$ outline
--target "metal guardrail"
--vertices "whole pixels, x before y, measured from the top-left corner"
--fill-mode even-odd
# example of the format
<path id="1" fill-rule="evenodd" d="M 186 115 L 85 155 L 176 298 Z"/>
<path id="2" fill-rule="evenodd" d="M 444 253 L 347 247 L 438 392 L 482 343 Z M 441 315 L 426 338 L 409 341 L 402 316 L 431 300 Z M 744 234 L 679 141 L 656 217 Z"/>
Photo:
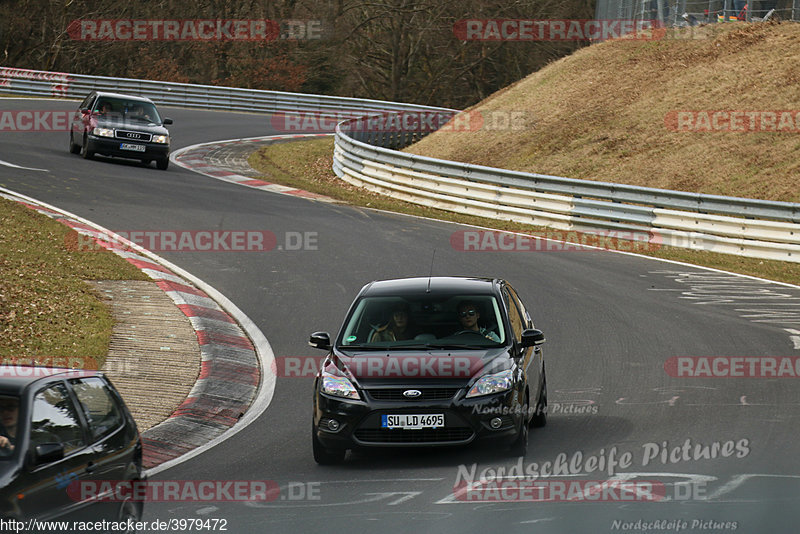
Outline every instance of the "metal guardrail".
<path id="1" fill-rule="evenodd" d="M 362 116 L 366 113 L 375 112 L 424 110 L 453 114 L 457 110 L 375 100 L 296 93 L 157 81 L 73 74 L 0 67 L 0 91 L 26 95 L 82 99 L 92 91 L 106 91 L 140 95 L 149 98 L 158 104 L 213 110 L 277 113 L 282 112 L 300 112 L 346 118 Z"/>
<path id="2" fill-rule="evenodd" d="M 647 232 L 653 240 L 673 246 L 800 262 L 800 204 L 682 192 L 513 171 L 436 159 L 397 151 L 426 135 L 430 131 L 360 131 L 354 120 L 345 120 L 336 127 L 334 169 L 338 176 L 352 183 L 416 203 L 449 210 L 567 230 L 598 231 Z M 117 91 L 145 96 L 160 104 L 202 109 L 276 113 L 312 113 L 337 117 L 359 117 L 375 113 L 431 112 L 451 117 L 457 110 L 373 100 L 119 78 L 80 75 L 0 67 L 0 91 L 37 96 L 81 98 L 93 90 Z"/>
<path id="3" fill-rule="evenodd" d="M 353 184 L 409 201 L 431 207 L 492 218 L 579 232 L 613 232 L 638 239 L 644 234 L 650 242 L 677 247 L 712 251 L 754 257 L 800 262 L 800 204 L 681 192 L 520 172 L 436 159 L 375 146 L 388 141 L 390 148 L 401 148 L 396 138 L 360 132 L 348 133 L 350 120 L 337 125 L 335 140 L 334 170 L 338 176 Z"/>

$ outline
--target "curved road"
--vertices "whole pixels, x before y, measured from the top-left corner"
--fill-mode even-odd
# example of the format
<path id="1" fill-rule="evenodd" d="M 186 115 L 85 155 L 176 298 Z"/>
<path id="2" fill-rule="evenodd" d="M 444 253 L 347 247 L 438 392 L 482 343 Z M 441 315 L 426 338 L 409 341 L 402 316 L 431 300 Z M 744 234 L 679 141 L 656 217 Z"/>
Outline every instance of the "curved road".
<path id="1" fill-rule="evenodd" d="M 795 379 L 672 378 L 664 370 L 665 361 L 674 356 L 800 356 L 790 330 L 800 328 L 800 289 L 633 256 L 597 251 L 549 252 L 458 252 L 451 247 L 450 237 L 463 226 L 272 194 L 204 177 L 172 165 L 167 172 L 118 161 L 85 161 L 67 152 L 65 132 L 3 132 L 0 142 L 0 161 L 45 171 L 0 166 L 0 185 L 63 208 L 113 230 L 267 230 L 276 234 L 281 245 L 287 232 L 309 232 L 316 237 L 317 249 L 234 253 L 159 253 L 220 290 L 261 328 L 278 356 L 322 356 L 305 344 L 311 330 L 336 331 L 355 292 L 369 280 L 429 274 L 432 250 L 436 250 L 433 274 L 495 276 L 510 279 L 525 299 L 539 328 L 547 334 L 545 349 L 552 412 L 547 427 L 533 431 L 523 467 L 582 454 L 578 472 L 560 473 L 559 481 L 607 480 L 608 472 L 584 473 L 588 456 L 608 460 L 611 451 L 630 454 L 632 465 L 612 472 L 620 479 L 652 481 L 664 488 L 665 502 L 464 502 L 452 496 L 458 472 L 512 466 L 518 461 L 498 451 L 474 446 L 455 450 L 398 450 L 351 454 L 341 466 L 321 467 L 313 462 L 310 444 L 311 378 L 279 378 L 270 406 L 257 422 L 209 451 L 155 476 L 155 480 L 271 480 L 281 486 L 281 497 L 270 503 L 147 503 L 146 520 L 224 518 L 230 532 L 495 532 L 642 532 L 649 525 L 651 533 L 683 530 L 699 532 L 792 532 L 800 513 L 800 447 L 796 441 L 799 397 Z M 173 119 L 173 149 L 200 142 L 271 134 L 267 116 L 164 108 Z M 73 110 L 72 101 L 2 100 L 1 109 Z M 704 457 L 702 447 L 733 441 L 733 454 Z M 689 453 L 668 454 L 689 441 Z"/>

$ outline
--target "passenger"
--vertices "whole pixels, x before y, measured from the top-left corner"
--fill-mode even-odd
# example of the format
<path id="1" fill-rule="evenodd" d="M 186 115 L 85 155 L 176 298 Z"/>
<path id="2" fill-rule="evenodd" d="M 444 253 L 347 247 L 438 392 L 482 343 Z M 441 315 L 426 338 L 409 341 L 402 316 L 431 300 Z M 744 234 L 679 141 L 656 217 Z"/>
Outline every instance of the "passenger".
<path id="1" fill-rule="evenodd" d="M 478 321 L 480 317 L 479 309 L 476 303 L 471 301 L 466 301 L 460 303 L 457 309 L 457 313 L 462 329 L 460 332 L 467 331 L 475 331 L 485 336 L 486 338 L 499 343 L 500 341 L 499 337 L 492 331 L 478 325 Z"/>
<path id="2" fill-rule="evenodd" d="M 3 424 L 0 427 L 0 452 L 9 453 L 14 450 L 16 442 L 16 434 L 18 421 L 19 403 L 18 399 L 11 397 L 2 397 L 0 400 L 0 422 Z"/>
<path id="3" fill-rule="evenodd" d="M 392 316 L 387 324 L 376 329 L 370 341 L 372 342 L 391 341 L 409 340 L 414 338 L 413 330 L 410 324 L 409 307 L 407 303 L 403 302 L 399 302 L 392 306 Z"/>

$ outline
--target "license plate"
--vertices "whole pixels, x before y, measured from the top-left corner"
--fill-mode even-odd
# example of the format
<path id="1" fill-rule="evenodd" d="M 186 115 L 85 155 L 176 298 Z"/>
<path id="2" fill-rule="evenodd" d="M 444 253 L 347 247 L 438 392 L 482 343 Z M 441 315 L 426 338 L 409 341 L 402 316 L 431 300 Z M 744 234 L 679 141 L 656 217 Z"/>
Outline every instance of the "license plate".
<path id="1" fill-rule="evenodd" d="M 135 151 L 139 152 L 143 152 L 146 150 L 146 146 L 144 145 L 128 143 L 121 143 L 120 145 L 120 149 L 123 150 Z"/>
<path id="2" fill-rule="evenodd" d="M 391 429 L 396 428 L 407 429 L 444 428 L 444 414 L 403 414 L 389 415 L 385 414 L 381 416 L 381 427 Z"/>

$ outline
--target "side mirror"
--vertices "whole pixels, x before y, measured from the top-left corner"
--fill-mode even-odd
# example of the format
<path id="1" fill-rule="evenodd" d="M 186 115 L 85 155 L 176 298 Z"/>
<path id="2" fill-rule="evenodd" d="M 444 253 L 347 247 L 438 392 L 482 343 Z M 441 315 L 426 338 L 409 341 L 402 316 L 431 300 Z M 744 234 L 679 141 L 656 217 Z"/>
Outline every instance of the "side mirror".
<path id="1" fill-rule="evenodd" d="M 545 337 L 542 331 L 535 329 L 528 329 L 523 331 L 521 337 L 521 347 L 525 348 L 526 347 L 537 346 L 542 345 L 545 341 Z"/>
<path id="2" fill-rule="evenodd" d="M 173 124 L 173 120 L 170 118 L 164 118 L 163 120 L 163 124 L 165 125 L 169 125 Z"/>
<path id="3" fill-rule="evenodd" d="M 54 462 L 60 460 L 64 457 L 64 448 L 62 443 L 53 442 L 51 443 L 47 443 L 36 445 L 34 450 L 33 461 L 34 465 L 39 465 Z"/>
<path id="4" fill-rule="evenodd" d="M 87 108 L 82 108 L 79 110 L 82 115 L 90 114 L 88 113 L 91 111 Z"/>
<path id="5" fill-rule="evenodd" d="M 308 344 L 312 347 L 325 350 L 329 350 L 331 347 L 330 335 L 326 332 L 315 332 L 311 334 Z"/>

